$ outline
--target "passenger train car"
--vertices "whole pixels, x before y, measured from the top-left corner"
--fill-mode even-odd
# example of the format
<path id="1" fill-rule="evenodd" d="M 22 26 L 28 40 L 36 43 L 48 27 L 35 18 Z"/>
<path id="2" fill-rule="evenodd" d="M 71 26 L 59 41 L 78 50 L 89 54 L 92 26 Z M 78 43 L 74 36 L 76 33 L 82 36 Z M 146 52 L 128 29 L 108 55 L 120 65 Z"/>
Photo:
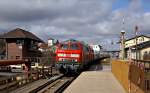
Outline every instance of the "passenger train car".
<path id="1" fill-rule="evenodd" d="M 94 58 L 95 60 L 99 59 L 99 58 L 101 55 L 103 51 L 102 50 L 102 46 L 98 45 L 90 45 L 90 46 L 94 52 Z"/>
<path id="2" fill-rule="evenodd" d="M 94 60 L 95 56 L 94 58 L 94 52 L 92 48 L 88 45 L 83 43 L 83 42 L 71 39 L 63 42 L 62 42 L 59 44 L 57 49 L 56 50 L 56 66 L 59 70 L 60 72 L 65 74 L 66 73 L 71 73 L 69 72 L 77 73 L 81 71 L 84 67 Z"/>

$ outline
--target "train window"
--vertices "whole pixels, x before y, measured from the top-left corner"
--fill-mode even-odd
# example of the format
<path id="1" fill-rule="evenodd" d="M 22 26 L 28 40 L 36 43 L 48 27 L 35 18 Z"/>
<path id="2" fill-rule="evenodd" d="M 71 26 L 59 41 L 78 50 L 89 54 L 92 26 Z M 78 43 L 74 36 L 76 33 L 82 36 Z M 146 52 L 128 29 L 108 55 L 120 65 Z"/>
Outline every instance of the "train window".
<path id="1" fill-rule="evenodd" d="M 78 50 L 79 48 L 80 47 L 76 44 L 71 44 L 70 47 L 71 50 Z"/>
<path id="2" fill-rule="evenodd" d="M 20 56 L 16 56 L 16 59 L 20 59 Z"/>
<path id="3" fill-rule="evenodd" d="M 89 51 L 88 47 L 86 46 L 83 47 L 85 53 L 88 53 Z"/>
<path id="4" fill-rule="evenodd" d="M 64 50 L 68 49 L 68 44 L 62 44 L 61 47 L 61 49 L 65 49 Z"/>

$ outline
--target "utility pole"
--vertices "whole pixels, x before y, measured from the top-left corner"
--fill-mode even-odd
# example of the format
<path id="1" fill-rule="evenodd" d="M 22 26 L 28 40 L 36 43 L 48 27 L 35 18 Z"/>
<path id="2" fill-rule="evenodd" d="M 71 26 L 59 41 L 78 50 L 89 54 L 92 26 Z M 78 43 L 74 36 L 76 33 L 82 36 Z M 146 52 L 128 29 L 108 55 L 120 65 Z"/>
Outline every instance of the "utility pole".
<path id="1" fill-rule="evenodd" d="M 136 42 L 135 46 L 136 45 L 135 49 L 136 57 L 136 61 L 138 59 L 138 55 L 137 51 L 138 53 L 137 44 L 137 38 L 138 40 L 137 36 L 138 26 L 136 24 L 135 29 L 135 44 Z"/>

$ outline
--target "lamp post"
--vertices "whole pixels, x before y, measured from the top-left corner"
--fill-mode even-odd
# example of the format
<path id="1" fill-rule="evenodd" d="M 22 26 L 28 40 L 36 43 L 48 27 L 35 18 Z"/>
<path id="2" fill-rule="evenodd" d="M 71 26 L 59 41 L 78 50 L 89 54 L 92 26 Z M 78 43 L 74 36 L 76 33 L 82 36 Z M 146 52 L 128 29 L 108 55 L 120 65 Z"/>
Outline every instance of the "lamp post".
<path id="1" fill-rule="evenodd" d="M 124 39 L 125 31 L 123 29 L 121 32 L 121 47 L 122 55 L 121 53 L 122 57 L 122 60 L 124 60 L 125 56 L 125 39 L 124 41 L 125 37 Z"/>

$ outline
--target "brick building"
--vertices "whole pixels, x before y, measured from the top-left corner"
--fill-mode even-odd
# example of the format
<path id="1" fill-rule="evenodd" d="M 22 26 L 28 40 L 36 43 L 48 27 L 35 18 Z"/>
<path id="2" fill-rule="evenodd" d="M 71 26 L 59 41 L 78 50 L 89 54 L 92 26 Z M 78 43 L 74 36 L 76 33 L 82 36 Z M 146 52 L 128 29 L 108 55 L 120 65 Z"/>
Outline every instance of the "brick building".
<path id="1" fill-rule="evenodd" d="M 38 43 L 43 42 L 42 40 L 30 32 L 24 30 L 19 28 L 17 28 L 1 36 L 0 39 L 5 39 L 6 44 L 6 48 L 5 59 L 12 60 L 21 59 L 29 57 L 37 57 L 41 56 L 41 52 L 38 49 Z"/>

